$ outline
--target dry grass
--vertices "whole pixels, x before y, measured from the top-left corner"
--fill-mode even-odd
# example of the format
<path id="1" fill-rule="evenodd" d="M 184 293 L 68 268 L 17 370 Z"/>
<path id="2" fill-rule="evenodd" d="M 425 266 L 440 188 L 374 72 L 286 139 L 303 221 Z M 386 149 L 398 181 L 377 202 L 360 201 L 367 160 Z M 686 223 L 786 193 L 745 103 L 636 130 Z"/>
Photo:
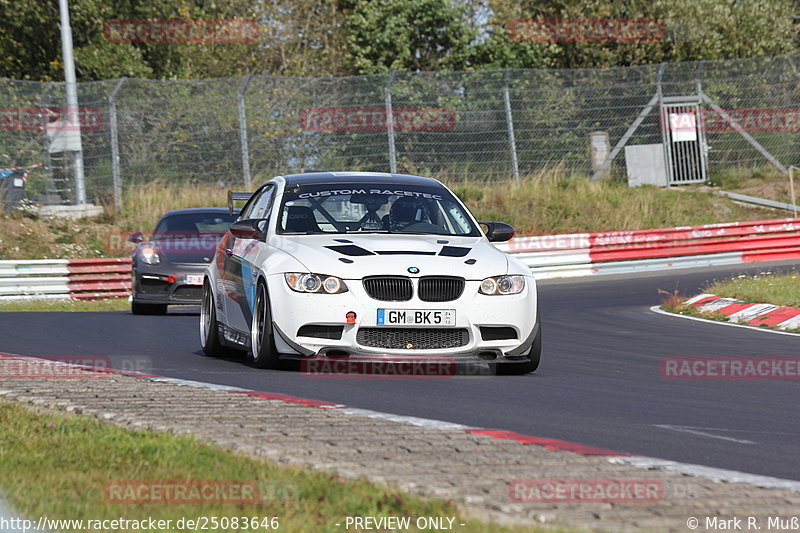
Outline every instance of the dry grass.
<path id="1" fill-rule="evenodd" d="M 709 191 L 699 190 L 664 189 L 653 187 L 628 188 L 626 184 L 617 181 L 592 183 L 584 176 L 568 176 L 557 169 L 501 185 L 453 185 L 454 190 L 470 207 L 479 219 L 504 221 L 514 225 L 520 235 L 640 229 L 774 218 L 781 216 L 769 211 L 740 206 Z"/>
<path id="2" fill-rule="evenodd" d="M 740 299 L 748 303 L 770 303 L 775 305 L 784 306 L 800 307 L 800 272 L 793 271 L 785 273 L 766 273 L 753 276 L 747 276 L 743 275 L 723 281 L 714 283 L 707 288 L 706 292 L 723 297 Z"/>
<path id="3" fill-rule="evenodd" d="M 790 183 L 788 175 L 781 174 L 775 167 L 766 167 L 760 169 L 735 171 L 729 172 L 724 175 L 712 178 L 710 185 L 729 192 L 734 192 L 791 204 Z M 800 171 L 794 171 L 795 202 L 800 202 Z M 788 210 L 779 216 L 784 217 L 792 216 Z"/>

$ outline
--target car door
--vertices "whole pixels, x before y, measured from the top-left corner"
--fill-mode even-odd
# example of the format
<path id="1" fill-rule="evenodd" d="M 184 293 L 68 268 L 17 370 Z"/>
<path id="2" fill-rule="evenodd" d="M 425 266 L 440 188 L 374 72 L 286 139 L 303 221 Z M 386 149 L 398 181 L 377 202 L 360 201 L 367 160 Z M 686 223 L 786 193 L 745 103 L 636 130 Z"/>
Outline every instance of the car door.
<path id="1" fill-rule="evenodd" d="M 237 238 L 230 234 L 225 251 L 224 274 L 228 287 L 226 294 L 225 311 L 228 325 L 237 330 L 244 333 L 249 332 L 252 310 L 255 297 L 254 270 L 246 258 L 254 247 L 265 244 L 258 240 Z M 259 191 L 254 199 L 245 207 L 240 215 L 239 220 L 250 219 L 264 219 L 264 225 L 270 215 L 276 187 L 270 184 Z"/>

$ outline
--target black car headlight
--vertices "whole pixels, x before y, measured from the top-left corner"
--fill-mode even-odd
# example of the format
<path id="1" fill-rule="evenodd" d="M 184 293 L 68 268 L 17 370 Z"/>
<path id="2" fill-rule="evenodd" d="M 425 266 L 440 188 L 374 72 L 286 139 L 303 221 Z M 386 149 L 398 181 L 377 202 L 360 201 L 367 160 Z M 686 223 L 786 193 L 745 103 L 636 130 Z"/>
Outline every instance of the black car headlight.
<path id="1" fill-rule="evenodd" d="M 511 295 L 521 293 L 525 287 L 525 277 L 520 275 L 504 275 L 485 278 L 480 284 L 479 293 L 486 295 Z"/>
<path id="2" fill-rule="evenodd" d="M 140 249 L 140 253 L 142 260 L 145 264 L 152 265 L 156 265 L 160 263 L 160 258 L 157 247 L 154 245 L 145 245 Z"/>
<path id="3" fill-rule="evenodd" d="M 289 287 L 296 292 L 330 294 L 335 294 L 347 292 L 348 288 L 343 280 L 337 277 L 311 273 L 284 273 L 285 279 Z"/>

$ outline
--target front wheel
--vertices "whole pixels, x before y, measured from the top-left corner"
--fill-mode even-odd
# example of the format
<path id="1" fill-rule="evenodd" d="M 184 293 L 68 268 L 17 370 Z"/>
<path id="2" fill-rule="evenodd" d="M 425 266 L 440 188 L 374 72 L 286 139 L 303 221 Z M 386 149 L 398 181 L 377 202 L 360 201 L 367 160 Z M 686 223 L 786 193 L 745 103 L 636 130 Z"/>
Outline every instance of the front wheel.
<path id="1" fill-rule="evenodd" d="M 266 287 L 263 283 L 259 283 L 256 296 L 251 326 L 251 361 L 254 366 L 258 368 L 262 368 L 273 369 L 278 368 L 280 362 L 277 351 L 275 347 L 274 340 L 269 299 L 267 294 Z"/>
<path id="2" fill-rule="evenodd" d="M 201 346 L 204 353 L 209 356 L 218 356 L 223 355 L 226 351 L 219 341 L 219 330 L 216 315 L 216 310 L 213 292 L 208 281 L 205 281 L 203 288 L 203 295 L 200 318 L 200 334 Z"/>
<path id="3" fill-rule="evenodd" d="M 528 355 L 529 361 L 522 363 L 508 363 L 496 365 L 496 375 L 520 375 L 530 373 L 536 371 L 539 365 L 541 356 L 541 323 L 538 323 L 538 330 L 530 351 Z"/>

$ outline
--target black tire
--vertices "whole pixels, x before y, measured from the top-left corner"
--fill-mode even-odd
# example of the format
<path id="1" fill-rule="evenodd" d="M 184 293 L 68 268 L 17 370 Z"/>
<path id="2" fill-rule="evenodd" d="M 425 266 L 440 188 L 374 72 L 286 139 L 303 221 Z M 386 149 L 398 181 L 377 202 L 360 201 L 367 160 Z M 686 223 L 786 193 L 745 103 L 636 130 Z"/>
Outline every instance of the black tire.
<path id="1" fill-rule="evenodd" d="M 135 301 L 131 303 L 131 310 L 132 314 L 137 315 L 162 315 L 166 314 L 167 310 L 167 304 L 151 304 L 139 303 Z"/>
<path id="2" fill-rule="evenodd" d="M 280 364 L 279 356 L 275 347 L 270 304 L 265 284 L 261 281 L 258 285 L 251 326 L 251 354 L 250 361 L 255 367 L 265 369 L 277 369 Z"/>
<path id="3" fill-rule="evenodd" d="M 205 280 L 203 288 L 203 299 L 201 304 L 200 325 L 200 339 L 203 352 L 208 356 L 216 357 L 227 354 L 228 350 L 222 346 L 219 340 L 219 333 L 216 315 L 216 309 L 213 292 L 207 280 Z"/>
<path id="4" fill-rule="evenodd" d="M 539 323 L 539 327 L 530 352 L 528 356 L 531 361 L 523 363 L 505 363 L 496 365 L 496 375 L 522 375 L 536 371 L 539 367 L 541 355 L 541 340 L 542 334 L 541 329 L 541 323 Z M 538 323 L 538 315 L 537 320 Z"/>

